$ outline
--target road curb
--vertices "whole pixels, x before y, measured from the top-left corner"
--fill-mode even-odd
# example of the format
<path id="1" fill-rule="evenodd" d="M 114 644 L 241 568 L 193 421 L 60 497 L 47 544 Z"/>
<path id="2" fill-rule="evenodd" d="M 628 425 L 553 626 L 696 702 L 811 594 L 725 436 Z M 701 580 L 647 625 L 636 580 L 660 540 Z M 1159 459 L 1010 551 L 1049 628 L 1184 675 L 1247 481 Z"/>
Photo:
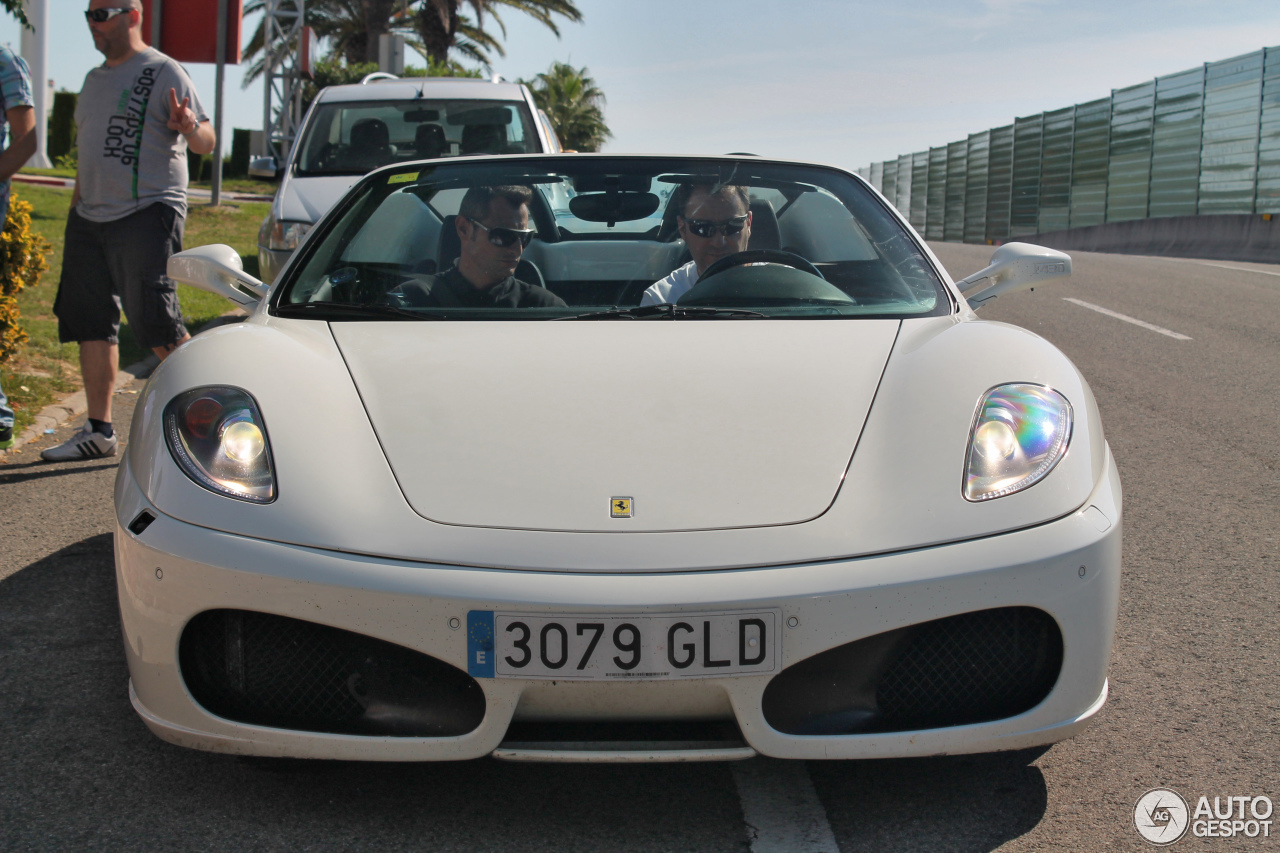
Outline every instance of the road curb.
<path id="1" fill-rule="evenodd" d="M 29 426 L 19 435 L 15 437 L 13 446 L 0 452 L 0 459 L 16 453 L 25 445 L 44 436 L 47 432 L 55 430 L 71 419 L 87 411 L 87 396 L 82 389 L 44 407 Z M 118 392 L 130 386 L 135 380 L 147 378 L 159 363 L 159 358 L 153 355 L 143 360 L 118 371 L 113 392 Z"/>

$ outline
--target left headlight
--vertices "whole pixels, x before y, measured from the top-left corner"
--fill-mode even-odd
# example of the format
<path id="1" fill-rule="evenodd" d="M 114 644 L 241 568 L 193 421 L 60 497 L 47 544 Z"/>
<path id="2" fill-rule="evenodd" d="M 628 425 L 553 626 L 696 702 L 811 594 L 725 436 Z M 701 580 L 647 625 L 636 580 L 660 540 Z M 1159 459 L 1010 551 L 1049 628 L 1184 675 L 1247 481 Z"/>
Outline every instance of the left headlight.
<path id="1" fill-rule="evenodd" d="M 1041 385 L 1019 383 L 999 386 L 988 391 L 981 400 L 970 432 L 963 492 L 967 500 L 976 502 L 1002 497 L 1029 487 L 1046 476 L 1066 453 L 1072 431 L 1072 409 L 1068 401 L 1055 390 Z"/>
<path id="2" fill-rule="evenodd" d="M 276 220 L 273 216 L 269 216 L 264 222 L 259 231 L 259 244 L 275 251 L 291 251 L 295 250 L 312 227 L 312 223 L 298 221 Z"/>
<path id="3" fill-rule="evenodd" d="M 196 483 L 210 490 L 233 498 L 265 504 L 274 500 L 276 490 L 266 427 L 255 400 L 246 392 L 237 388 L 214 386 L 197 388 L 182 393 L 169 402 L 164 411 L 165 438 L 170 451 L 180 468 Z"/>

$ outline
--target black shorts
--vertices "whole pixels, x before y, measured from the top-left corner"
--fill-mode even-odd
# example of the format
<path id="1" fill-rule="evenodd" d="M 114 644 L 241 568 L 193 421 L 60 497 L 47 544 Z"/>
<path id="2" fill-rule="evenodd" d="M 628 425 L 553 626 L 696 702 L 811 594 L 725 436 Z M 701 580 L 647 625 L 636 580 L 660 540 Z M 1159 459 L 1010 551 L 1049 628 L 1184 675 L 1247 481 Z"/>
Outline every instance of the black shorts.
<path id="1" fill-rule="evenodd" d="M 174 345 L 186 335 L 174 281 L 166 276 L 167 259 L 182 248 L 184 218 L 171 206 L 158 202 L 120 219 L 106 222 L 87 221 L 72 208 L 67 220 L 62 270 L 54 310 L 59 322 L 59 337 L 62 342 L 103 341 L 117 343 L 122 307 L 139 345 L 145 349 Z"/>

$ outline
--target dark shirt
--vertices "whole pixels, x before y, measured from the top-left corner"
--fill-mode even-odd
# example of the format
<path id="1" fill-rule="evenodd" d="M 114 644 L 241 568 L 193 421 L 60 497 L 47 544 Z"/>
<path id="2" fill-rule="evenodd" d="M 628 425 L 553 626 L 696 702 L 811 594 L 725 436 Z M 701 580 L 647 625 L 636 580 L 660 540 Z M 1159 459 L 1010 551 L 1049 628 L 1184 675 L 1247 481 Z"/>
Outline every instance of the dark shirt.
<path id="1" fill-rule="evenodd" d="M 483 290 L 476 289 L 455 267 L 438 274 L 419 277 L 403 282 L 397 289 L 406 304 L 413 307 L 516 308 L 565 307 L 567 303 L 547 289 L 510 277 Z"/>

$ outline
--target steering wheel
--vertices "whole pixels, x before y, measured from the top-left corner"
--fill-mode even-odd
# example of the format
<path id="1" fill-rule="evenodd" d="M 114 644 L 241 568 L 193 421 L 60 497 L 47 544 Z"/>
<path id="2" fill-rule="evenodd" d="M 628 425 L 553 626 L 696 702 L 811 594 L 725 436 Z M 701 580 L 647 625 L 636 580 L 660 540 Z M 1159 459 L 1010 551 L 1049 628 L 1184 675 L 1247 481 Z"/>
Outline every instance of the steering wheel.
<path id="1" fill-rule="evenodd" d="M 832 306 L 857 304 L 838 287 L 827 282 L 819 270 L 804 258 L 791 252 L 776 250 L 748 250 L 725 257 L 710 266 L 692 287 L 675 301 L 681 306 L 734 307 L 783 307 L 803 305 Z"/>
<path id="2" fill-rule="evenodd" d="M 754 249 L 740 252 L 721 258 L 700 275 L 696 283 L 700 283 L 710 277 L 735 267 L 758 263 L 767 263 L 787 266 L 824 279 L 821 272 L 811 263 L 800 255 L 790 252 L 772 249 Z"/>

